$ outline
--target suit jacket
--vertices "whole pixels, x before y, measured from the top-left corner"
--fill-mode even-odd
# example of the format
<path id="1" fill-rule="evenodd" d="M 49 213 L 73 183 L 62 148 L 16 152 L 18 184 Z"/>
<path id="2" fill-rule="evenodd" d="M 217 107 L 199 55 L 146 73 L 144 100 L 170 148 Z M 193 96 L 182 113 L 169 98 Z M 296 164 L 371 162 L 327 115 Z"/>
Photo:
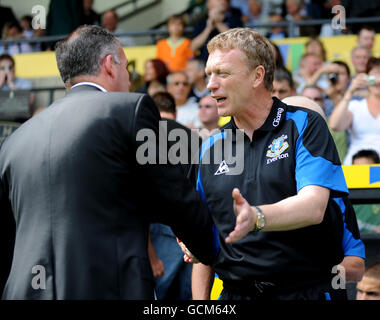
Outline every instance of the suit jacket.
<path id="1" fill-rule="evenodd" d="M 0 154 L 0 194 L 1 214 L 10 206 L 16 222 L 16 234 L 12 266 L 3 294 L 3 299 L 152 299 L 154 282 L 147 251 L 148 222 L 159 222 L 169 225 L 176 234 L 200 260 L 207 264 L 211 264 L 214 256 L 212 240 L 212 222 L 206 207 L 189 181 L 183 177 L 180 166 L 165 164 L 138 164 L 135 151 L 145 143 L 136 141 L 136 133 L 143 128 L 154 130 L 158 141 L 158 130 L 159 112 L 149 96 L 135 93 L 104 93 L 92 86 L 80 86 L 70 90 L 67 95 L 25 123 L 2 143 Z"/>

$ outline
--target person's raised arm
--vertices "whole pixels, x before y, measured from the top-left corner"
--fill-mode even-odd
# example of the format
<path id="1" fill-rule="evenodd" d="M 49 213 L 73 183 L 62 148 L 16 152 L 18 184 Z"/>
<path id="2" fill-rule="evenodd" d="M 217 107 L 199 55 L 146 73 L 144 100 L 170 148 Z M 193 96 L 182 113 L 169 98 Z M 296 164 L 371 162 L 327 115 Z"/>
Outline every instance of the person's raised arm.
<path id="1" fill-rule="evenodd" d="M 334 73 L 338 73 L 339 71 L 339 67 L 337 64 L 331 63 L 333 64 L 325 64 L 318 69 L 312 76 L 307 79 L 306 84 L 308 86 L 316 85 L 319 79 L 323 74 Z"/>
<path id="2" fill-rule="evenodd" d="M 367 83 L 364 78 L 365 78 L 366 74 L 358 74 L 352 81 L 350 86 L 347 90 L 342 99 L 334 109 L 329 119 L 329 126 L 332 130 L 337 131 L 343 131 L 347 129 L 351 126 L 353 117 L 352 113 L 348 110 L 348 106 L 351 99 L 355 91 L 360 88 L 367 86 Z"/>
<path id="3" fill-rule="evenodd" d="M 215 23 L 213 19 L 214 18 L 209 17 L 207 21 L 205 29 L 198 35 L 194 38 L 191 40 L 190 47 L 193 52 L 195 52 L 201 48 L 204 45 L 213 29 L 215 28 Z"/>

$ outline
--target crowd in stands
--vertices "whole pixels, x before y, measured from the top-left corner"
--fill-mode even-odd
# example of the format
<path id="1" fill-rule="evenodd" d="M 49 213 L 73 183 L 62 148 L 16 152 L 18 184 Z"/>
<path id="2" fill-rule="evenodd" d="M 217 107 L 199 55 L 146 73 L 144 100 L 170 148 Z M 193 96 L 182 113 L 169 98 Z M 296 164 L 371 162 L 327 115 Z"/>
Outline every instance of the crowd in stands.
<path id="1" fill-rule="evenodd" d="M 288 70 L 277 45 L 273 42 L 273 47 L 276 57 L 276 68 L 273 86 L 273 95 L 281 100 L 290 96 L 301 95 L 314 101 L 322 108 L 343 164 L 379 164 L 380 144 L 380 57 L 373 57 L 373 50 L 377 28 L 369 25 L 362 26 L 358 29 L 333 30 L 330 24 L 319 26 L 304 26 L 296 28 L 295 35 L 309 37 L 303 54 L 299 61 L 299 68 L 295 70 Z M 160 110 L 163 117 L 176 121 L 190 129 L 208 129 L 201 132 L 201 137 L 205 139 L 211 131 L 217 129 L 220 123 L 215 100 L 210 97 L 205 70 L 208 55 L 207 50 L 207 42 L 217 34 L 231 28 L 247 26 L 254 28 L 257 24 L 332 18 L 331 8 L 338 4 L 344 5 L 349 17 L 376 15 L 380 10 L 380 6 L 371 1 L 361 1 L 361 8 L 357 7 L 354 1 L 252 0 L 207 0 L 190 2 L 204 5 L 202 13 L 190 20 L 195 22 L 192 35 L 185 35 L 186 19 L 180 15 L 174 15 L 167 20 L 168 37 L 159 40 L 156 44 L 157 49 L 155 58 L 146 61 L 142 84 L 133 91 L 146 93 L 155 98 L 157 105 L 164 101 L 170 101 L 175 107 L 175 111 L 164 105 Z M 2 19 L 2 39 L 32 38 L 44 35 L 62 35 L 70 33 L 82 24 L 94 24 L 101 25 L 111 32 L 124 32 L 118 26 L 118 17 L 115 11 L 109 10 L 101 16 L 92 9 L 94 0 L 74 1 L 56 1 L 52 0 L 49 9 L 47 30 L 33 30 L 31 16 L 23 16 L 19 22 L 9 10 L 1 9 Z M 53 49 L 52 45 L 35 43 L 0 45 L 0 90 L 30 89 L 30 82 L 15 77 L 15 62 L 11 55 Z M 346 49 L 351 51 L 352 72 L 346 62 L 339 60 L 328 61 L 321 37 L 354 33 L 358 34 L 356 47 Z M 361 205 L 355 207 L 361 232 L 380 232 L 380 205 Z M 260 27 L 256 30 L 273 41 L 288 37 L 287 27 L 277 26 L 275 27 Z M 163 276 L 162 264 L 152 250 L 152 262 L 156 267 L 156 276 Z M 119 37 L 123 47 L 137 45 L 132 37 Z"/>

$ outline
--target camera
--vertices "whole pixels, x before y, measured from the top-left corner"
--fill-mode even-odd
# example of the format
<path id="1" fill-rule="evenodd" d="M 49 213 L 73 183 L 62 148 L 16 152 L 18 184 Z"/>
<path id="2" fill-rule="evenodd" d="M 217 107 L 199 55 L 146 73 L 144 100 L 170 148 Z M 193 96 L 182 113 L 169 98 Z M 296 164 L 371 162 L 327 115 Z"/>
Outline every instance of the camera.
<path id="1" fill-rule="evenodd" d="M 368 85 L 372 86 L 376 85 L 376 76 L 372 76 L 374 75 L 370 76 L 366 76 L 365 79 L 367 81 Z"/>
<path id="2" fill-rule="evenodd" d="M 338 74 L 334 73 L 330 73 L 328 76 L 329 81 L 334 85 L 337 83 L 338 79 Z"/>

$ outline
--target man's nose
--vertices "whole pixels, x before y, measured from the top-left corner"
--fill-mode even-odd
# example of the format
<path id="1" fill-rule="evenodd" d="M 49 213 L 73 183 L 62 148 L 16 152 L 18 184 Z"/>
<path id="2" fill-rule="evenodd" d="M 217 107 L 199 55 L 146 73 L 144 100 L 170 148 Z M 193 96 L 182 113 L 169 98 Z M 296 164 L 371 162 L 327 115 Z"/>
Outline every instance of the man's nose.
<path id="1" fill-rule="evenodd" d="M 209 80 L 207 85 L 207 89 L 213 92 L 214 91 L 218 88 L 219 85 L 217 81 L 215 76 L 214 75 L 210 75 L 212 76 L 209 76 Z"/>

